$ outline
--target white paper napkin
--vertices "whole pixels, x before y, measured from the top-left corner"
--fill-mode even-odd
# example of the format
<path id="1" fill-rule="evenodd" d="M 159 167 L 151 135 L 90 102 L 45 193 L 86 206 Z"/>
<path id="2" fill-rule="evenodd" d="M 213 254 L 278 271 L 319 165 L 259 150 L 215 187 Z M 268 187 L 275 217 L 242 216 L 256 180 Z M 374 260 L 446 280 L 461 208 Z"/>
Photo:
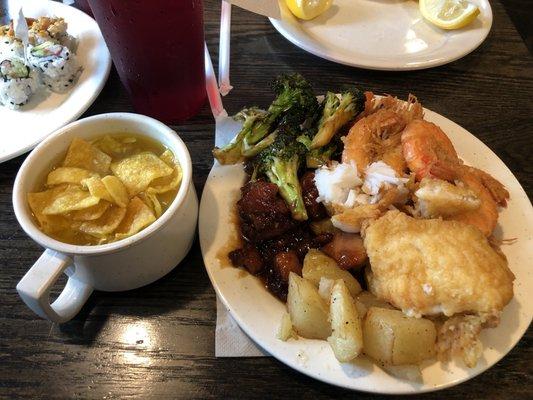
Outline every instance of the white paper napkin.
<path id="1" fill-rule="evenodd" d="M 259 14 L 269 17 L 277 19 L 281 19 L 281 14 L 279 5 L 278 0 L 224 0 L 232 4 L 250 11 Z"/>
<path id="2" fill-rule="evenodd" d="M 220 299 L 217 296 L 217 316 L 215 336 L 215 357 L 256 357 L 269 356 L 261 349 L 242 331 Z"/>

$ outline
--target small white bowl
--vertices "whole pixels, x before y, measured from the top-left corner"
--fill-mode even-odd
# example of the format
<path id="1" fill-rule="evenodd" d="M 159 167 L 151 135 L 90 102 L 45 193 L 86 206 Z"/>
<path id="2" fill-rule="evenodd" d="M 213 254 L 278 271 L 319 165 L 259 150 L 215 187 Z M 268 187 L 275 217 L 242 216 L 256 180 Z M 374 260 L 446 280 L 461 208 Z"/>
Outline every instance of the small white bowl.
<path id="1" fill-rule="evenodd" d="M 13 192 L 13 204 L 16 217 L 26 233 L 46 250 L 18 284 L 17 289 L 24 302 L 39 315 L 55 322 L 64 322 L 70 319 L 78 312 L 94 289 L 106 291 L 130 290 L 153 282 L 168 273 L 185 257 L 194 240 L 198 211 L 198 201 L 192 181 L 192 166 L 190 156 L 185 144 L 173 130 L 153 118 L 131 113 L 109 113 L 86 118 L 72 123 L 58 130 L 36 147 L 23 163 L 16 177 Z M 44 234 L 36 225 L 27 201 L 27 193 L 37 190 L 52 167 L 62 160 L 73 138 L 78 137 L 89 140 L 110 133 L 132 133 L 149 137 L 163 144 L 173 152 L 183 171 L 183 178 L 177 195 L 166 211 L 152 224 L 135 235 L 113 243 L 91 246 L 82 246 L 63 243 Z M 52 305 L 49 301 L 49 291 L 63 271 L 70 277 L 62 293 Z"/>

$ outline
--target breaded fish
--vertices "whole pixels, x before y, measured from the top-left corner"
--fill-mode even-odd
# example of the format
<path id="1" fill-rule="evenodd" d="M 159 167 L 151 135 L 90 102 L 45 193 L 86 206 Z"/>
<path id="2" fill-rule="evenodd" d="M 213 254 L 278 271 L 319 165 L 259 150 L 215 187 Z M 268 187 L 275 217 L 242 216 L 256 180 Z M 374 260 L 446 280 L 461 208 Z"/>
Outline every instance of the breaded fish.
<path id="1" fill-rule="evenodd" d="M 423 218 L 446 217 L 478 209 L 482 203 L 473 191 L 463 186 L 458 186 L 443 180 L 430 178 L 425 177 L 421 180 L 419 188 L 415 192 L 415 199 L 418 211 Z"/>
<path id="2" fill-rule="evenodd" d="M 370 289 L 374 294 L 401 309 L 408 315 L 414 316 L 443 314 L 449 316 L 459 313 L 498 316 L 503 308 L 513 297 L 513 274 L 509 269 L 505 258 L 491 247 L 487 239 L 477 228 L 458 221 L 444 221 L 439 219 L 419 220 L 398 211 L 390 211 L 370 224 L 364 232 L 364 242 L 371 266 L 367 276 Z"/>

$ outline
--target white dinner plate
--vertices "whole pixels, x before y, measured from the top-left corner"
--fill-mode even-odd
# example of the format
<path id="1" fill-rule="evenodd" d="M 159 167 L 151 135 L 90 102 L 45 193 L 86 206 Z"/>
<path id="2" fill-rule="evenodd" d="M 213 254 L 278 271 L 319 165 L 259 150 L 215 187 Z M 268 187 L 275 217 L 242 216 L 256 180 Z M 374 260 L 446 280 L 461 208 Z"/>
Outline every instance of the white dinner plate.
<path id="1" fill-rule="evenodd" d="M 310 21 L 302 21 L 293 16 L 283 1 L 280 1 L 282 20 L 269 19 L 274 27 L 287 39 L 297 46 L 317 56 L 339 63 L 362 68 L 381 70 L 412 70 L 433 67 L 454 61 L 468 54 L 477 48 L 486 39 L 492 24 L 492 11 L 488 0 L 470 0 L 479 6 L 480 13 L 474 22 L 462 29 L 447 31 L 434 26 L 423 18 L 418 8 L 418 0 L 335 0 L 332 7 L 325 13 Z"/>
<path id="2" fill-rule="evenodd" d="M 294 369 L 319 380 L 345 388 L 377 393 L 400 394 L 435 391 L 458 384 L 474 377 L 494 365 L 513 348 L 528 328 L 533 316 L 533 305 L 531 301 L 533 290 L 532 266 L 533 232 L 533 208 L 524 190 L 505 164 L 482 142 L 463 128 L 443 116 L 426 109 L 424 118 L 437 124 L 448 134 L 461 158 L 467 163 L 486 171 L 506 185 L 510 195 L 509 206 L 500 213 L 496 236 L 506 238 L 518 238 L 513 244 L 501 246 L 517 279 L 514 284 L 514 298 L 504 310 L 499 327 L 482 331 L 481 338 L 484 348 L 483 357 L 475 368 L 466 368 L 459 359 L 448 363 L 432 362 L 424 365 L 423 372 L 424 383 L 412 383 L 395 378 L 387 374 L 365 357 L 360 357 L 352 364 L 341 364 L 335 358 L 327 342 L 300 338 L 283 342 L 276 338 L 282 315 L 286 308 L 284 304 L 267 291 L 259 279 L 226 263 L 220 255 L 234 249 L 227 246 L 236 233 L 234 218 L 235 203 L 240 196 L 240 189 L 246 178 L 241 165 L 227 166 L 214 165 L 210 173 L 203 192 L 200 209 L 199 224 L 200 242 L 205 265 L 212 283 L 218 295 L 239 325 L 257 344 L 273 356 Z"/>
<path id="3" fill-rule="evenodd" d="M 6 161 L 32 149 L 46 137 L 57 129 L 78 118 L 94 101 L 101 91 L 108 77 L 111 65 L 111 58 L 97 23 L 90 17 L 84 13 L 72 7 L 54 1 L 36 0 L 25 0 L 21 2 L 9 1 L 13 4 L 19 3 L 23 5 L 23 12 L 26 17 L 52 16 L 63 17 L 68 24 L 68 33 L 77 38 L 79 43 L 76 53 L 83 70 L 76 85 L 69 91 L 63 94 L 51 93 L 46 97 L 39 95 L 33 97 L 28 104 L 14 111 L 0 105 L 0 120 L 2 135 L 0 142 L 0 162 Z M 9 10 L 17 10 L 13 5 Z"/>

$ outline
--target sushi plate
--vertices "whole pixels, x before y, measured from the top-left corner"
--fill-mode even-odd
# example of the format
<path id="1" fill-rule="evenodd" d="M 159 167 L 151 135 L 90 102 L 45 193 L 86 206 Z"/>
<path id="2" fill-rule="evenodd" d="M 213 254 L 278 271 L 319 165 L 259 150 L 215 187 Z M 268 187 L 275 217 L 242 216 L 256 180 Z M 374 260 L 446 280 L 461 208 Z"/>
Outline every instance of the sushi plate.
<path id="1" fill-rule="evenodd" d="M 297 371 L 324 382 L 349 389 L 384 394 L 409 394 L 435 391 L 456 385 L 471 379 L 493 366 L 512 349 L 528 329 L 533 316 L 533 304 L 530 299 L 533 288 L 533 273 L 530 267 L 533 260 L 533 208 L 524 190 L 508 168 L 487 146 L 465 129 L 439 114 L 425 109 L 425 119 L 437 124 L 448 134 L 460 156 L 469 164 L 486 171 L 505 184 L 510 193 L 510 200 L 507 207 L 500 213 L 496 235 L 503 238 L 518 238 L 513 244 L 501 247 L 515 276 L 513 300 L 505 307 L 498 328 L 484 330 L 481 335 L 484 351 L 477 367 L 467 368 L 459 359 L 448 363 L 430 362 L 422 365 L 423 383 L 405 381 L 389 375 L 365 357 L 360 357 L 351 363 L 342 364 L 337 361 L 327 342 L 301 338 L 284 342 L 277 338 L 277 332 L 286 306 L 269 292 L 260 280 L 238 268 L 232 267 L 225 255 L 236 247 L 237 229 L 235 225 L 235 204 L 240 195 L 240 189 L 246 178 L 242 165 L 221 166 L 217 162 L 212 168 L 203 191 L 199 216 L 199 234 L 202 253 L 207 272 L 217 294 L 235 320 L 247 335 L 266 352 Z"/>
<path id="2" fill-rule="evenodd" d="M 331 8 L 325 13 L 310 21 L 302 21 L 293 16 L 284 3 L 280 2 L 282 16 L 280 20 L 270 19 L 272 24 L 284 37 L 297 46 L 315 55 L 341 64 L 368 69 L 397 71 L 422 69 L 438 66 L 457 60 L 475 50 L 486 39 L 492 24 L 492 11 L 488 0 L 472 0 L 480 8 L 480 14 L 470 25 L 458 30 L 445 31 L 426 21 L 418 10 L 418 1 L 408 0 L 335 0 Z"/>
<path id="3" fill-rule="evenodd" d="M 76 53 L 79 63 L 83 66 L 83 70 L 75 86 L 69 91 L 63 94 L 51 93 L 46 96 L 38 94 L 19 110 L 12 110 L 0 105 L 0 129 L 2 133 L 0 143 L 0 163 L 11 159 L 32 149 L 52 132 L 78 118 L 94 101 L 101 91 L 108 77 L 111 65 L 111 58 L 97 23 L 86 14 L 74 8 L 54 1 L 34 0 L 25 0 L 21 2 L 9 1 L 10 11 L 17 10 L 16 3 L 21 4 L 25 17 L 31 17 L 50 16 L 63 17 L 68 24 L 68 32 L 78 39 L 78 47 Z"/>

